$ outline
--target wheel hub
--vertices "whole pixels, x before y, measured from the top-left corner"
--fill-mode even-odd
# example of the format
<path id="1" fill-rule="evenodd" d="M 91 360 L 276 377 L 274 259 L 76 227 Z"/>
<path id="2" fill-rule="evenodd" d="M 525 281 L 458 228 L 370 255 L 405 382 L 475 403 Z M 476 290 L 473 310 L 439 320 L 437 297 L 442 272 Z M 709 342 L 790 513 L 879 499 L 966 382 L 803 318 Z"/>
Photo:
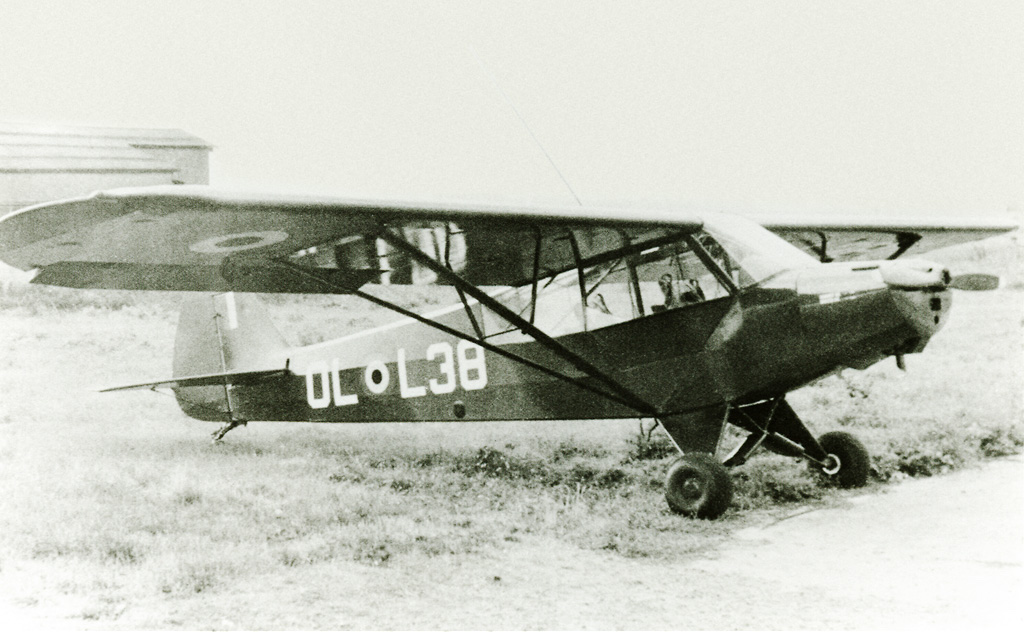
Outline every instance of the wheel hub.
<path id="1" fill-rule="evenodd" d="M 841 461 L 836 454 L 828 454 L 822 467 L 822 471 L 827 475 L 831 476 L 837 474 L 841 468 Z"/>
<path id="2" fill-rule="evenodd" d="M 703 494 L 703 485 L 701 480 L 697 477 L 690 477 L 683 482 L 680 487 L 681 495 L 688 501 L 696 501 L 700 499 Z"/>

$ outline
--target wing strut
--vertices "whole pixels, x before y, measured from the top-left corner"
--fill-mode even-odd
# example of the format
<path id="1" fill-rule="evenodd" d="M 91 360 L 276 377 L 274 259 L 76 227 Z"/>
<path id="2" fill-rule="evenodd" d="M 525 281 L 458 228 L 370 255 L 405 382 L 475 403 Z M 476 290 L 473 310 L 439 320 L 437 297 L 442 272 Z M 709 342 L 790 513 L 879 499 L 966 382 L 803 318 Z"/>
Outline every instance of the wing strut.
<path id="1" fill-rule="evenodd" d="M 829 263 L 834 260 L 827 254 L 828 238 L 827 234 L 822 231 L 815 231 L 821 241 L 820 249 L 815 248 L 815 250 L 819 256 L 820 263 Z"/>
<path id="2" fill-rule="evenodd" d="M 531 290 L 530 316 L 529 321 L 531 324 L 535 322 L 540 273 L 541 249 L 541 241 L 542 239 L 540 231 L 536 226 L 532 226 L 536 236 L 533 263 L 533 269 Z"/>
<path id="3" fill-rule="evenodd" d="M 484 337 L 484 332 L 469 304 L 465 294 L 458 286 L 456 290 L 460 300 L 464 307 L 465 312 L 478 338 L 482 340 Z M 447 222 L 445 228 L 446 236 L 444 250 L 445 265 L 448 269 L 452 269 L 451 258 L 451 247 L 452 241 L 451 224 Z"/>
<path id="4" fill-rule="evenodd" d="M 637 395 L 617 382 L 606 373 L 563 345 L 523 318 L 445 266 L 441 264 L 389 229 L 383 228 L 379 232 L 379 237 L 448 281 L 505 320 L 519 328 L 524 334 L 528 335 L 581 371 L 605 384 L 616 396 L 617 400 L 644 414 L 657 416 L 657 409 Z"/>
<path id="5" fill-rule="evenodd" d="M 647 416 L 656 416 L 655 408 L 636 396 L 631 400 L 580 381 L 486 341 L 482 338 L 476 338 L 466 333 L 435 321 L 383 299 L 358 289 L 354 289 L 334 284 L 329 279 L 319 275 L 304 266 L 283 259 L 276 262 L 298 275 L 312 280 L 341 293 L 353 295 L 453 336 L 476 344 L 491 352 L 555 378 L 625 406 Z"/>
<path id="6" fill-rule="evenodd" d="M 570 229 L 568 232 L 568 238 L 576 265 L 581 302 L 581 313 L 583 329 L 588 331 L 587 312 L 586 308 L 588 299 L 586 290 L 585 275 L 581 254 L 578 242 L 574 233 Z"/>
<path id="7" fill-rule="evenodd" d="M 897 250 L 886 259 L 892 260 L 899 257 L 923 238 L 921 235 L 915 233 L 902 231 L 897 233 L 896 232 L 897 242 Z"/>

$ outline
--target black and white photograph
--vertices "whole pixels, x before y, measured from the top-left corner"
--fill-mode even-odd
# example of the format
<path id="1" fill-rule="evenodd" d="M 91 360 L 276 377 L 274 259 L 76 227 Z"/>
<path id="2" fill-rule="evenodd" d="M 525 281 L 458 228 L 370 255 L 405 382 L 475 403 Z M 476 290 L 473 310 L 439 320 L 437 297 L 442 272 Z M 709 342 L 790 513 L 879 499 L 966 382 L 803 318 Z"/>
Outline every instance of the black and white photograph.
<path id="1" fill-rule="evenodd" d="M 1024 628 L 1024 27 L 1021 2 L 605 0 L 253 0 L 6 0 L 0 7 L 0 624 L 7 630 L 996 630 Z"/>

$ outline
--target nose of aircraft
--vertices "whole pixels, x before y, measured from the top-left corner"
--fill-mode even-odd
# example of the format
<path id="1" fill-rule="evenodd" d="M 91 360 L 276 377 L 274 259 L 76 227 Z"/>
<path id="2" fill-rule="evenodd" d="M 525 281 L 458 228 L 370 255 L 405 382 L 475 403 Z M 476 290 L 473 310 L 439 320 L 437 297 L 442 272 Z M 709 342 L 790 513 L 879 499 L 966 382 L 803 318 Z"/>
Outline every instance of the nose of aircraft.
<path id="1" fill-rule="evenodd" d="M 922 260 L 893 260 L 882 263 L 879 268 L 882 277 L 886 284 L 893 288 L 909 290 L 933 290 L 940 291 L 948 288 L 952 281 L 952 277 L 947 267 L 940 264 Z"/>
<path id="2" fill-rule="evenodd" d="M 879 270 L 884 281 L 889 287 L 899 309 L 904 316 L 921 336 L 920 347 L 944 325 L 951 305 L 952 294 L 949 288 L 952 281 L 952 277 L 947 267 L 936 263 L 920 260 L 892 260 L 879 265 Z"/>

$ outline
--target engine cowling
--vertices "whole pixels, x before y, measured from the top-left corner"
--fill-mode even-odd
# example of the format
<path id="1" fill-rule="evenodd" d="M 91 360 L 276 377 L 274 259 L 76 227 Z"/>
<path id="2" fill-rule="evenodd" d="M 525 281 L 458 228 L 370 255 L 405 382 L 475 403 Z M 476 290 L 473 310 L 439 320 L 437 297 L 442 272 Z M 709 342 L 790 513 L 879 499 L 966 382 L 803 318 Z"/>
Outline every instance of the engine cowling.
<path id="1" fill-rule="evenodd" d="M 929 290 L 940 291 L 948 288 L 953 279 L 948 268 L 943 265 L 923 260 L 912 259 L 910 260 L 895 260 L 883 262 L 879 266 L 879 271 L 886 284 L 893 288 L 912 290 Z"/>

